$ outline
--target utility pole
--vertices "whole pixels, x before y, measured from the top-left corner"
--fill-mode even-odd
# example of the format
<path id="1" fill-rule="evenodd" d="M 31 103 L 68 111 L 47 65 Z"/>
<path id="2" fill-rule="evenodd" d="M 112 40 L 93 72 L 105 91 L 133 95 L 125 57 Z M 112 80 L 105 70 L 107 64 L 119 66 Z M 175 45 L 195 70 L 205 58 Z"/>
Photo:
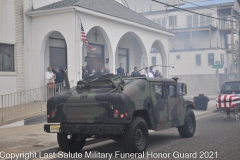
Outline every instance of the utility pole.
<path id="1" fill-rule="evenodd" d="M 238 28 L 239 26 L 238 33 L 238 49 L 237 64 L 237 79 L 239 82 L 240 78 L 240 16 L 238 16 Z M 240 0 L 237 0 L 239 7 L 240 5 Z"/>
<path id="2" fill-rule="evenodd" d="M 238 33 L 238 49 L 237 64 L 237 79 L 239 82 L 240 78 L 240 15 L 238 18 L 238 28 L 239 26 Z M 238 1 L 240 4 L 239 0 Z"/>

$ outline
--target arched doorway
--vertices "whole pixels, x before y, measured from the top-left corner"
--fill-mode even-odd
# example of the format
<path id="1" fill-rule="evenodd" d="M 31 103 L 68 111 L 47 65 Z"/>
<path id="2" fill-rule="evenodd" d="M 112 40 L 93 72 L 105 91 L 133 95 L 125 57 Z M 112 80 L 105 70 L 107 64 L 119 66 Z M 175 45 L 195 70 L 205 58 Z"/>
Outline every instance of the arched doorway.
<path id="1" fill-rule="evenodd" d="M 95 70 L 96 73 L 100 71 L 102 67 L 104 67 L 112 72 L 112 68 L 109 67 L 112 66 L 113 61 L 112 60 L 112 50 L 108 35 L 106 33 L 103 28 L 99 26 L 94 26 L 96 27 L 91 28 L 87 34 L 86 36 L 89 44 L 97 50 L 93 50 L 89 47 L 87 47 L 83 42 L 83 45 L 82 50 L 83 50 L 82 54 L 83 66 L 88 68 L 89 74 L 91 74 L 92 69 L 96 69 Z"/>
<path id="2" fill-rule="evenodd" d="M 47 67 L 50 66 L 54 69 L 53 70 L 57 67 L 63 68 L 61 69 L 67 68 L 67 48 L 66 41 L 62 34 L 60 32 L 56 31 L 52 31 L 48 33 L 43 40 L 42 48 L 41 49 L 41 53 L 43 53 L 41 56 L 42 72 L 41 77 L 44 77 L 47 70 Z M 43 79 L 41 78 L 41 86 L 45 86 L 46 82 L 45 83 L 45 78 Z"/>
<path id="3" fill-rule="evenodd" d="M 144 45 L 142 41 L 138 35 L 136 33 L 132 32 L 126 32 L 121 38 L 118 43 L 115 54 L 115 66 L 116 70 L 121 62 L 123 64 L 123 68 L 125 72 L 125 74 L 127 73 L 132 74 L 130 73 L 134 71 L 134 67 L 136 67 L 139 69 L 140 69 L 146 65 L 147 67 L 148 63 L 148 58 L 146 50 Z"/>
<path id="4" fill-rule="evenodd" d="M 163 66 L 167 66 L 168 62 L 167 64 L 167 59 L 165 50 L 161 42 L 162 41 L 156 40 L 155 40 L 152 45 L 150 53 L 151 61 L 151 65 L 153 66 L 157 65 L 161 65 L 162 66 L 158 66 L 154 67 L 154 71 L 157 70 L 159 70 L 163 76 L 164 77 L 166 78 L 167 76 L 167 67 L 163 67 Z"/>
<path id="5" fill-rule="evenodd" d="M 61 33 L 60 33 L 56 31 L 49 35 L 49 55 L 45 54 L 45 55 L 49 57 L 49 67 L 50 65 L 53 69 L 57 67 L 63 68 L 67 68 L 67 49 L 66 42 L 64 38 Z"/>

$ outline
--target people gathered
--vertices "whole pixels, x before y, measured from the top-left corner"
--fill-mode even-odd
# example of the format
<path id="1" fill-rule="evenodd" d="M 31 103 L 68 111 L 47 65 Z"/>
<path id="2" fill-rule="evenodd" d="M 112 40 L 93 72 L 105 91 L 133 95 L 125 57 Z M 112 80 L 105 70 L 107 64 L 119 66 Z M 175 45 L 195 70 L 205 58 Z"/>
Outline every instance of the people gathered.
<path id="1" fill-rule="evenodd" d="M 122 78 L 127 77 L 139 77 L 143 76 L 153 78 L 164 78 L 159 70 L 154 71 L 156 72 L 154 74 L 153 67 L 153 66 L 143 68 L 145 69 L 144 73 L 142 74 L 139 72 L 138 67 L 134 67 L 134 71 L 130 73 L 128 72 L 125 73 L 123 66 L 123 63 L 120 63 L 119 66 L 120 67 L 116 69 L 118 75 L 122 77 Z M 102 68 L 98 71 L 97 72 L 94 68 L 90 69 L 91 68 L 87 65 L 86 67 L 82 66 L 82 78 L 95 75 L 100 76 L 108 74 L 110 74 L 110 70 L 109 69 L 105 67 L 100 67 Z"/>

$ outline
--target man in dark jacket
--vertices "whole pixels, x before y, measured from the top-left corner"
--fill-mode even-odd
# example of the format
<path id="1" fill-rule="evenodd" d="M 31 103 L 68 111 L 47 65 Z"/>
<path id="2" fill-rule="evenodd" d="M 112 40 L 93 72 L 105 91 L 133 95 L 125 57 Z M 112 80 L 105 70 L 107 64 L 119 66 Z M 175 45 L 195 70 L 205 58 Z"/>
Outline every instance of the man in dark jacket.
<path id="1" fill-rule="evenodd" d="M 59 67 L 56 67 L 55 70 L 56 79 L 55 80 L 55 84 L 56 90 L 54 91 L 56 95 L 56 92 L 57 94 L 60 88 L 60 93 L 62 91 L 64 86 L 63 85 L 64 78 L 64 74 L 62 70 L 61 71 Z"/>
<path id="2" fill-rule="evenodd" d="M 63 72 L 59 70 L 61 68 L 57 67 L 55 68 L 55 72 L 54 72 L 56 76 L 55 83 L 55 84 L 62 83 L 63 83 L 64 77 L 64 76 Z"/>
<path id="3" fill-rule="evenodd" d="M 134 67 L 134 71 L 131 73 L 131 77 L 140 77 L 141 75 L 138 71 L 137 67 Z"/>
<path id="4" fill-rule="evenodd" d="M 123 64 L 124 63 L 120 63 L 120 66 L 117 70 L 117 75 L 118 73 L 121 77 L 125 77 L 125 73 L 123 67 L 122 68 Z"/>

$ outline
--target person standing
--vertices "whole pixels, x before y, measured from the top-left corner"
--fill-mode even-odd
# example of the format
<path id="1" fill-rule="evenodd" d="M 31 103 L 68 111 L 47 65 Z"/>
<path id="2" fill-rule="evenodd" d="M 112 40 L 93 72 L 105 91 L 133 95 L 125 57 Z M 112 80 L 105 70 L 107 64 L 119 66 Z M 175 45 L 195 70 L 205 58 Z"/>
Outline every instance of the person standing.
<path id="1" fill-rule="evenodd" d="M 150 66 L 150 71 L 148 71 L 154 75 L 153 66 Z"/>
<path id="2" fill-rule="evenodd" d="M 121 77 L 125 77 L 125 73 L 123 67 L 123 63 L 118 64 L 121 66 L 117 69 L 117 75 L 118 73 Z"/>
<path id="3" fill-rule="evenodd" d="M 162 73 L 158 71 L 160 70 L 156 70 L 154 76 L 156 78 L 163 78 L 161 74 Z"/>
<path id="4" fill-rule="evenodd" d="M 52 68 L 50 65 L 47 69 L 47 73 L 46 71 L 45 75 L 47 90 L 47 99 L 48 99 L 53 96 L 53 92 L 55 85 L 55 81 L 56 75 L 52 72 Z"/>
<path id="5" fill-rule="evenodd" d="M 101 67 L 101 69 L 97 74 L 98 76 L 102 76 L 101 75 L 105 74 L 105 68 L 103 67 Z"/>
<path id="6" fill-rule="evenodd" d="M 55 83 L 57 84 L 59 83 L 63 83 L 64 77 L 63 72 L 59 70 L 61 69 L 58 67 L 56 67 L 55 70 L 55 76 L 56 74 Z"/>
<path id="7" fill-rule="evenodd" d="M 136 67 L 134 67 L 134 71 L 131 73 L 131 77 L 140 77 L 142 75 L 138 72 L 138 68 Z"/>
<path id="8" fill-rule="evenodd" d="M 91 69 L 89 65 L 86 65 L 85 69 L 87 70 L 89 76 L 91 73 Z"/>
<path id="9" fill-rule="evenodd" d="M 160 78 L 163 78 L 163 74 L 162 76 L 161 72 L 159 72 Z"/>
<path id="10" fill-rule="evenodd" d="M 96 75 L 95 70 L 96 69 L 92 69 L 92 71 L 90 75 L 88 76 L 91 76 Z"/>
<path id="11" fill-rule="evenodd" d="M 63 86 L 63 84 L 64 76 L 62 70 L 61 72 L 59 67 L 56 67 L 55 70 L 55 76 L 56 74 L 55 82 L 56 86 L 55 84 L 56 88 L 56 92 L 58 92 L 60 91 L 58 90 L 63 91 L 64 84 Z"/>
<path id="12" fill-rule="evenodd" d="M 52 72 L 52 68 L 50 65 L 47 69 L 47 72 L 45 74 L 46 81 L 46 85 L 51 82 L 54 83 L 55 83 L 55 79 L 56 77 L 54 73 Z"/>
<path id="13" fill-rule="evenodd" d="M 149 77 L 154 78 L 154 75 L 150 72 L 149 71 L 147 66 L 145 69 L 145 73 L 144 73 L 146 77 Z"/>
<path id="14" fill-rule="evenodd" d="M 82 79 L 88 76 L 89 74 L 88 75 L 88 71 L 83 65 L 82 68 Z"/>

